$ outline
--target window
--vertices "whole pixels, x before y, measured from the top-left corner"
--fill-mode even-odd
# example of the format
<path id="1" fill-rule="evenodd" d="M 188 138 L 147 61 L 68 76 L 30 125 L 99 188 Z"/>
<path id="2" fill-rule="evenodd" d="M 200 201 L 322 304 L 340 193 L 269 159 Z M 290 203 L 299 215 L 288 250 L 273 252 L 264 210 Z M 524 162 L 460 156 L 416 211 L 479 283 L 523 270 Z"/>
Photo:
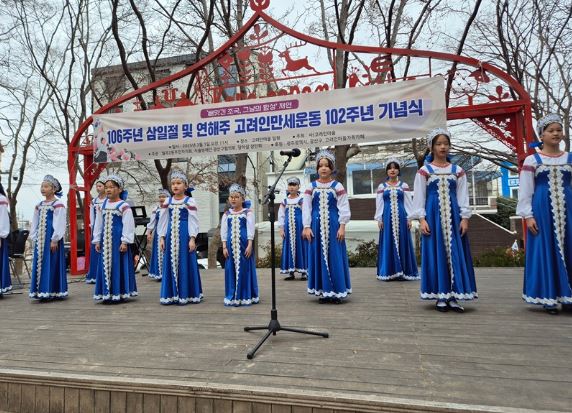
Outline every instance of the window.
<path id="1" fill-rule="evenodd" d="M 511 193 L 510 197 L 513 198 L 518 198 L 518 188 L 511 188 Z"/>
<path id="2" fill-rule="evenodd" d="M 371 170 L 359 170 L 357 171 L 353 171 L 352 174 L 353 194 L 356 195 L 373 194 Z"/>
<path id="3" fill-rule="evenodd" d="M 373 194 L 377 191 L 377 187 L 386 177 L 384 169 L 364 169 L 362 170 L 356 170 L 352 171 L 351 176 L 352 181 L 353 195 L 368 195 Z"/>

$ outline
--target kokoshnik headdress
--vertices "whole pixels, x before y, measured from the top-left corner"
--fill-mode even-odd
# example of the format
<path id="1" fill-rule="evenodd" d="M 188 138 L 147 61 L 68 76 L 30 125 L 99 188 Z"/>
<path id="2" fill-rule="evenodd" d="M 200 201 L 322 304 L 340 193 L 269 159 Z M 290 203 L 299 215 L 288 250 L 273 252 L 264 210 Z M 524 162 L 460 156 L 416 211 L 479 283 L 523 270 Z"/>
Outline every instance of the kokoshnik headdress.
<path id="1" fill-rule="evenodd" d="M 450 141 L 451 137 L 450 133 L 447 129 L 443 128 L 436 128 L 432 130 L 427 134 L 426 139 L 427 146 L 431 151 L 433 141 L 436 137 L 440 135 L 444 135 L 448 137 Z"/>
<path id="2" fill-rule="evenodd" d="M 545 116 L 538 120 L 537 124 L 537 128 L 538 136 L 540 137 L 547 126 L 553 123 L 557 123 L 561 125 L 562 126 L 563 125 L 563 121 L 561 117 L 557 114 L 549 114 Z"/>
<path id="3" fill-rule="evenodd" d="M 158 190 L 158 196 L 164 196 L 169 197 L 171 195 L 169 191 L 166 189 L 162 188 Z"/>
<path id="4" fill-rule="evenodd" d="M 125 184 L 124 180 L 120 176 L 115 174 L 110 174 L 112 175 L 109 175 L 105 178 L 105 182 L 110 182 L 108 181 L 114 182 L 118 186 L 121 191 L 119 195 L 120 199 L 124 200 L 125 201 L 126 200 L 128 196 L 128 192 L 125 188 Z"/>
<path id="5" fill-rule="evenodd" d="M 232 193 L 239 193 L 244 197 L 246 196 L 246 192 L 244 188 L 240 185 L 236 183 L 234 183 L 230 185 L 229 190 L 229 194 Z"/>
<path id="6" fill-rule="evenodd" d="M 403 165 L 402 161 L 395 157 L 392 157 L 388 158 L 385 164 L 387 170 L 387 166 L 391 164 L 391 163 L 395 163 L 398 165 L 399 169 L 401 169 Z"/>
<path id="7" fill-rule="evenodd" d="M 170 181 L 172 181 L 176 179 L 180 179 L 181 180 L 187 185 L 188 185 L 188 179 L 186 175 L 183 171 L 177 169 L 173 169 L 170 175 Z"/>
<path id="8" fill-rule="evenodd" d="M 300 180 L 296 177 L 291 177 L 287 179 L 287 184 L 290 185 L 290 184 L 295 185 L 300 185 Z"/>
<path id="9" fill-rule="evenodd" d="M 316 164 L 319 164 L 320 160 L 325 158 L 331 161 L 333 166 L 335 167 L 335 156 L 331 151 L 327 150 L 320 150 L 316 155 Z"/>
<path id="10" fill-rule="evenodd" d="M 47 175 L 43 178 L 43 182 L 46 182 L 50 184 L 54 189 L 55 194 L 58 198 L 62 196 L 62 187 L 60 183 L 56 178 L 51 175 Z"/>

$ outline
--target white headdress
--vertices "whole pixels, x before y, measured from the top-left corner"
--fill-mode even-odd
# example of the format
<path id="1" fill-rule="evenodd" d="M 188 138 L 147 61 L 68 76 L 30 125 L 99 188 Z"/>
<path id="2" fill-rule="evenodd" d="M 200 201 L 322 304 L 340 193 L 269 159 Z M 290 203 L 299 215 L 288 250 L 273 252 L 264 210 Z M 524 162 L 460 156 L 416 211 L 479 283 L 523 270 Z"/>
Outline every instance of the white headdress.
<path id="1" fill-rule="evenodd" d="M 298 185 L 300 185 L 300 180 L 296 177 L 291 177 L 287 179 L 287 184 Z"/>
<path id="2" fill-rule="evenodd" d="M 171 195 L 169 191 L 166 189 L 162 188 L 158 190 L 158 196 L 164 196 L 169 197 Z"/>
<path id="3" fill-rule="evenodd" d="M 434 139 L 438 136 L 440 135 L 444 135 L 451 139 L 451 137 L 450 133 L 447 129 L 443 128 L 436 128 L 432 130 L 427 134 L 426 139 L 427 146 L 430 150 L 432 148 L 432 144 Z"/>
<path id="4" fill-rule="evenodd" d="M 240 185 L 236 183 L 234 183 L 230 185 L 229 190 L 229 194 L 232 193 L 239 193 L 244 197 L 246 196 L 246 192 L 244 188 Z"/>
<path id="5" fill-rule="evenodd" d="M 51 175 L 47 175 L 43 178 L 43 182 L 46 182 L 52 185 L 55 193 L 59 193 L 62 191 L 62 187 L 60 183 L 56 178 Z"/>
<path id="6" fill-rule="evenodd" d="M 183 181 L 187 186 L 188 184 L 188 179 L 186 175 L 185 175 L 183 171 L 176 169 L 175 169 L 171 171 L 170 177 L 170 181 L 172 181 L 175 179 L 179 179 Z"/>
<path id="7" fill-rule="evenodd" d="M 108 175 L 105 179 L 105 182 L 111 181 L 117 184 L 123 192 L 125 184 L 123 179 L 118 175 L 114 174 L 110 174 L 112 175 Z"/>
<path id="8" fill-rule="evenodd" d="M 540 137 L 545 129 L 549 124 L 556 123 L 560 124 L 561 126 L 563 125 L 563 121 L 561 117 L 557 114 L 549 114 L 545 116 L 538 120 L 537 124 L 537 128 L 538 136 Z"/>
<path id="9" fill-rule="evenodd" d="M 316 164 L 319 164 L 320 160 L 325 158 L 331 161 L 334 167 L 335 167 L 335 156 L 331 151 L 327 150 L 320 150 L 316 155 Z"/>
<path id="10" fill-rule="evenodd" d="M 388 158 L 385 164 L 386 170 L 387 168 L 387 166 L 392 163 L 396 163 L 398 165 L 399 169 L 401 169 L 403 165 L 402 161 L 395 157 L 392 157 Z"/>

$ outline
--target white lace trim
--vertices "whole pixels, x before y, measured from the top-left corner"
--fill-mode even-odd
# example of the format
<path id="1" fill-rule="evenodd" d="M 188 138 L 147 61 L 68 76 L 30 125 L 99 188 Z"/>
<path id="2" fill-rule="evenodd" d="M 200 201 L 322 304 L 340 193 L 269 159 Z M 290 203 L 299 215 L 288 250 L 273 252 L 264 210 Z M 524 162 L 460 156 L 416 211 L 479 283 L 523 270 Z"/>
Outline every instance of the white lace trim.
<path id="1" fill-rule="evenodd" d="M 157 274 L 152 273 L 148 273 L 148 277 L 155 280 L 161 280 L 162 278 L 162 276 Z"/>
<path id="2" fill-rule="evenodd" d="M 313 188 L 313 191 L 318 193 L 319 201 L 319 220 L 322 250 L 324 261 L 328 275 L 331 284 L 333 284 L 330 274 L 329 261 L 329 237 L 330 217 L 328 203 L 328 193 L 331 193 L 335 200 L 337 198 L 337 194 L 335 190 L 332 186 L 327 187 L 317 187 Z"/>
<path id="3" fill-rule="evenodd" d="M 419 280 L 421 276 L 417 275 L 417 276 L 406 275 L 402 272 L 399 272 L 388 276 L 378 275 L 375 277 L 379 280 L 385 281 L 389 280 L 398 279 L 402 278 L 408 280 Z"/>
<path id="4" fill-rule="evenodd" d="M 398 191 L 397 187 L 388 186 L 389 190 L 390 203 L 391 215 L 390 215 L 392 227 L 393 240 L 396 248 L 397 257 L 399 260 L 400 253 L 399 221 L 398 195 Z"/>
<path id="5" fill-rule="evenodd" d="M 36 242 L 37 261 L 36 270 L 36 290 L 39 291 L 41 278 L 45 244 L 46 239 L 47 225 L 47 217 L 48 211 L 54 211 L 54 207 L 51 205 L 46 205 L 40 204 L 38 207 L 39 213 L 38 230 Z M 43 298 L 48 298 L 38 295 L 36 296 Z M 32 294 L 39 294 L 37 293 L 31 293 L 30 296 L 33 297 Z"/>
<path id="6" fill-rule="evenodd" d="M 68 292 L 67 291 L 65 292 L 55 292 L 51 293 L 47 292 L 33 292 L 29 293 L 29 297 L 32 298 L 59 298 L 68 296 Z"/>
<path id="7" fill-rule="evenodd" d="M 329 224 L 330 226 L 328 203 L 328 192 L 329 192 L 335 195 L 335 191 L 331 188 L 315 188 L 316 191 L 318 191 L 319 201 L 319 207 L 320 227 L 322 250 L 325 263 L 328 273 L 328 275 L 330 271 L 329 266 Z"/>
<path id="8" fill-rule="evenodd" d="M 96 282 L 96 280 L 92 278 L 90 279 L 86 279 L 85 282 L 87 284 L 95 284 Z"/>
<path id="9" fill-rule="evenodd" d="M 170 243 L 171 255 L 171 268 L 173 277 L 175 284 L 175 288 L 178 292 L 179 276 L 179 255 L 181 246 L 180 245 L 179 235 L 180 231 L 180 212 L 182 208 L 186 208 L 186 204 L 170 204 L 169 208 L 171 211 L 170 217 L 171 219 L 171 231 L 170 238 L 171 244 Z"/>
<path id="10" fill-rule="evenodd" d="M 307 269 L 289 268 L 290 269 L 286 269 L 280 270 L 281 275 L 282 274 L 287 274 L 291 272 L 298 272 L 302 274 L 306 274 L 307 273 Z"/>
<path id="11" fill-rule="evenodd" d="M 452 229 L 452 217 L 450 193 L 450 180 L 456 180 L 457 178 L 455 174 L 432 174 L 431 177 L 435 176 L 435 180 L 437 180 L 437 186 L 439 203 L 441 228 L 444 238 L 445 248 L 452 286 L 454 283 L 454 272 L 452 262 L 452 242 L 453 238 Z"/>
<path id="12" fill-rule="evenodd" d="M 94 294 L 93 297 L 94 300 L 106 300 L 117 301 L 133 297 L 138 296 L 138 292 L 133 292 L 129 293 L 115 295 L 107 294 L 102 294 L 98 295 Z"/>
<path id="13" fill-rule="evenodd" d="M 149 274 L 150 277 L 158 280 L 162 279 L 163 263 L 164 255 L 164 251 L 161 250 L 160 243 L 161 238 L 160 236 L 156 236 L 156 243 L 155 248 L 157 249 L 158 265 L 158 274 L 152 274 L 154 275 Z M 159 218 L 157 216 L 157 223 Z"/>
<path id="14" fill-rule="evenodd" d="M 259 297 L 254 297 L 250 299 L 242 299 L 240 300 L 236 299 L 230 300 L 226 298 L 224 300 L 224 305 L 227 306 L 231 306 L 248 305 L 255 304 L 259 303 Z"/>
<path id="15" fill-rule="evenodd" d="M 301 207 L 297 204 L 286 205 L 286 210 L 288 213 L 288 223 L 290 247 L 293 262 L 297 261 L 296 260 L 296 224 L 295 215 L 296 209 Z"/>
<path id="16" fill-rule="evenodd" d="M 348 289 L 347 288 L 345 292 L 338 293 L 334 291 L 329 291 L 325 292 L 322 290 L 317 290 L 309 288 L 307 290 L 308 294 L 312 294 L 316 296 L 320 296 L 328 298 L 330 297 L 343 298 L 347 297 L 348 295 L 352 293 L 352 288 Z"/>
<path id="17" fill-rule="evenodd" d="M 240 222 L 241 218 L 246 219 L 245 214 L 229 214 L 230 221 L 231 237 L 231 245 L 235 270 L 235 298 L 238 291 L 238 287 L 240 270 L 240 258 L 241 254 L 240 239 Z"/>
<path id="18" fill-rule="evenodd" d="M 572 296 L 570 297 L 558 297 L 555 299 L 548 298 L 532 297 L 523 294 L 522 297 L 527 303 L 535 304 L 550 305 L 557 305 L 558 303 L 571 304 L 572 304 Z"/>
<path id="19" fill-rule="evenodd" d="M 114 209 L 102 208 L 103 228 L 103 233 L 102 258 L 104 273 L 105 287 L 107 291 L 111 291 L 111 277 L 112 255 L 112 233 L 113 215 L 121 215 L 121 213 Z"/>
<path id="20" fill-rule="evenodd" d="M 546 169 L 548 170 L 548 181 L 549 195 L 554 225 L 554 230 L 560 254 L 560 260 L 566 269 L 566 264 L 564 250 L 564 243 L 566 224 L 566 209 L 562 168 L 560 165 L 546 165 Z"/>
<path id="21" fill-rule="evenodd" d="M 425 293 L 421 292 L 420 295 L 421 299 L 432 299 L 430 300 L 438 299 L 442 299 L 440 300 L 454 298 L 460 300 L 472 300 L 478 298 L 478 292 L 466 293 L 458 293 L 454 292 L 446 293 Z"/>
<path id="22" fill-rule="evenodd" d="M 203 298 L 203 294 L 201 293 L 198 297 L 180 298 L 179 296 L 175 296 L 166 298 L 160 298 L 160 303 L 163 304 L 168 304 L 177 303 L 181 304 L 194 303 L 199 303 L 201 302 Z"/>

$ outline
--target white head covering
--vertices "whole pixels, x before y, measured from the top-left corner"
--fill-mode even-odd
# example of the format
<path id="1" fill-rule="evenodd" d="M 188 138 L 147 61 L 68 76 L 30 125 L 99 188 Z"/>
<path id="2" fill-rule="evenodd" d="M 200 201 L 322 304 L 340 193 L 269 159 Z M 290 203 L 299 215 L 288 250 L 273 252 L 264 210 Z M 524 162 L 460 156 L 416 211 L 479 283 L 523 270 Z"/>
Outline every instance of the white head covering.
<path id="1" fill-rule="evenodd" d="M 53 186 L 55 194 L 56 193 L 61 193 L 62 189 L 62 187 L 60 183 L 56 178 L 51 175 L 47 175 L 43 178 L 43 182 L 46 182 Z"/>
<path id="2" fill-rule="evenodd" d="M 300 180 L 296 177 L 290 177 L 289 179 L 288 177 L 287 183 L 288 185 L 292 184 L 293 185 L 300 185 Z"/>
<path id="3" fill-rule="evenodd" d="M 395 157 L 391 157 L 387 159 L 385 165 L 385 166 L 387 170 L 387 166 L 392 163 L 396 163 L 398 165 L 399 169 L 401 169 L 403 165 L 402 161 Z"/>
<path id="4" fill-rule="evenodd" d="M 232 193 L 239 193 L 244 197 L 246 196 L 246 192 L 244 188 L 240 185 L 236 183 L 234 183 L 230 185 L 229 190 L 229 194 Z"/>
<path id="5" fill-rule="evenodd" d="M 335 156 L 331 151 L 327 150 L 320 150 L 316 155 L 316 164 L 318 165 L 321 159 L 327 159 L 331 161 L 334 167 L 335 167 Z"/>
<path id="6" fill-rule="evenodd" d="M 188 185 L 188 179 L 185 173 L 182 171 L 178 169 L 173 169 L 171 172 L 170 177 L 170 181 L 172 181 L 176 179 L 180 179 L 181 180 L 187 185 Z"/>
<path id="7" fill-rule="evenodd" d="M 430 150 L 432 148 L 432 144 L 434 139 L 438 136 L 440 135 L 444 135 L 448 137 L 450 141 L 451 137 L 450 133 L 447 129 L 443 128 L 436 128 L 432 130 L 427 134 L 426 139 L 427 146 Z"/>
<path id="8" fill-rule="evenodd" d="M 557 123 L 561 125 L 562 126 L 563 125 L 563 121 L 561 117 L 557 114 L 549 114 L 545 116 L 538 120 L 537 124 L 537 128 L 538 136 L 540 137 L 547 126 L 553 123 Z"/>
<path id="9" fill-rule="evenodd" d="M 105 179 L 105 182 L 111 181 L 117 184 L 123 192 L 125 184 L 123 179 L 118 175 L 114 174 L 110 174 L 112 175 L 108 175 Z"/>

